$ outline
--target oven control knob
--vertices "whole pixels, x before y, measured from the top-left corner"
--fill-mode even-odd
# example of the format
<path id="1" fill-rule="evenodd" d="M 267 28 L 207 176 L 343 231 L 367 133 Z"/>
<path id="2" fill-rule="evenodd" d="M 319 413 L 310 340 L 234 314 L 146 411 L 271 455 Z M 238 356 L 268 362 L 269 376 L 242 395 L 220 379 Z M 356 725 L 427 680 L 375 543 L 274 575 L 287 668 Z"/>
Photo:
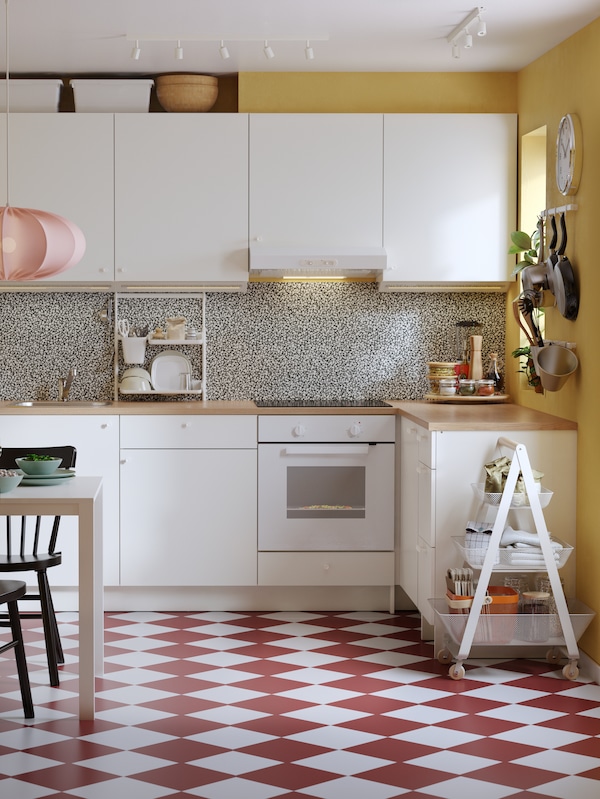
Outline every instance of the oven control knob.
<path id="1" fill-rule="evenodd" d="M 361 435 L 363 431 L 362 432 L 362 427 L 360 422 L 354 422 L 348 430 L 350 437 L 357 437 Z"/>
<path id="2" fill-rule="evenodd" d="M 293 429 L 292 433 L 296 437 L 301 437 L 305 436 L 306 432 L 306 430 L 305 426 L 301 424 L 297 424 Z"/>

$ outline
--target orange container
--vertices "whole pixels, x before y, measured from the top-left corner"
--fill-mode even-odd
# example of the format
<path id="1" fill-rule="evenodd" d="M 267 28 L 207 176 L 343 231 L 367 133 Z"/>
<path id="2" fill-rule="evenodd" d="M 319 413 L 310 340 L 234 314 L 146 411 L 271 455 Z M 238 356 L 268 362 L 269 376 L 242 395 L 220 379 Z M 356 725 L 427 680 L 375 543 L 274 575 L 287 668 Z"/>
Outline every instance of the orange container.
<path id="1" fill-rule="evenodd" d="M 517 614 L 519 596 L 518 591 L 512 587 L 506 586 L 495 586 L 489 585 L 487 591 L 487 595 L 491 597 L 491 602 L 482 606 L 482 613 L 509 614 Z M 446 591 L 447 602 L 451 612 L 468 613 L 472 604 L 473 596 L 464 596 L 456 595 L 449 590 Z"/>

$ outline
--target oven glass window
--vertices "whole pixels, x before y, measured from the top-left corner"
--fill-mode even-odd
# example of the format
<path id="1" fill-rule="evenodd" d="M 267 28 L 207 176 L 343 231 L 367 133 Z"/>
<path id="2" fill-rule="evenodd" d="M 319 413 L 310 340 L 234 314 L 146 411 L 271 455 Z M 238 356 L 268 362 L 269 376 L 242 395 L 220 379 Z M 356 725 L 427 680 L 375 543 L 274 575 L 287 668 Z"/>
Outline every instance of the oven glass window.
<path id="1" fill-rule="evenodd" d="M 341 518 L 355 518 L 364 519 L 366 514 L 365 502 L 366 490 L 366 468 L 362 466 L 304 466 L 287 468 L 287 519 L 301 519 L 320 518 L 324 519 Z"/>

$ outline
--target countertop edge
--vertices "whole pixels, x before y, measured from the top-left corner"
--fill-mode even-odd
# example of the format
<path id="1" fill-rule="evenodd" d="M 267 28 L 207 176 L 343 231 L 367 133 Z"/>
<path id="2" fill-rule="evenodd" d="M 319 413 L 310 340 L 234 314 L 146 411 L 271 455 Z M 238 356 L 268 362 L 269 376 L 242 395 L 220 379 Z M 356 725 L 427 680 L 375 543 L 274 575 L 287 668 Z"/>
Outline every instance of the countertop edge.
<path id="1" fill-rule="evenodd" d="M 578 430 L 576 422 L 512 403 L 455 405 L 431 403 L 426 401 L 406 401 L 386 400 L 390 407 L 372 407 L 366 408 L 348 407 L 300 408 L 296 407 L 274 408 L 258 408 L 253 401 L 193 401 L 154 402 L 114 402 L 106 406 L 83 406 L 74 401 L 43 407 L 14 407 L 11 401 L 0 401 L 0 415 L 9 416 L 48 415 L 124 416 L 147 415 L 254 415 L 258 416 L 279 415 L 339 415 L 358 416 L 381 415 L 402 416 L 431 431 L 490 430 Z"/>

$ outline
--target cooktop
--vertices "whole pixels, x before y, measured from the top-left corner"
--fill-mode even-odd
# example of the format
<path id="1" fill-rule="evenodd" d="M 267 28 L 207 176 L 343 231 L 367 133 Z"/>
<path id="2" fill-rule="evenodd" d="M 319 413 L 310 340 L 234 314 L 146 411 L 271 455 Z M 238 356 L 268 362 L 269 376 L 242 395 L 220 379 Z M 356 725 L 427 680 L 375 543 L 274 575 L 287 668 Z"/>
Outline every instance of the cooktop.
<path id="1" fill-rule="evenodd" d="M 272 408 L 283 407 L 350 407 L 364 408 L 377 407 L 390 407 L 390 405 L 384 401 L 376 399 L 364 400 L 344 400 L 340 399 L 330 400 L 256 400 L 254 404 L 258 407 Z"/>

